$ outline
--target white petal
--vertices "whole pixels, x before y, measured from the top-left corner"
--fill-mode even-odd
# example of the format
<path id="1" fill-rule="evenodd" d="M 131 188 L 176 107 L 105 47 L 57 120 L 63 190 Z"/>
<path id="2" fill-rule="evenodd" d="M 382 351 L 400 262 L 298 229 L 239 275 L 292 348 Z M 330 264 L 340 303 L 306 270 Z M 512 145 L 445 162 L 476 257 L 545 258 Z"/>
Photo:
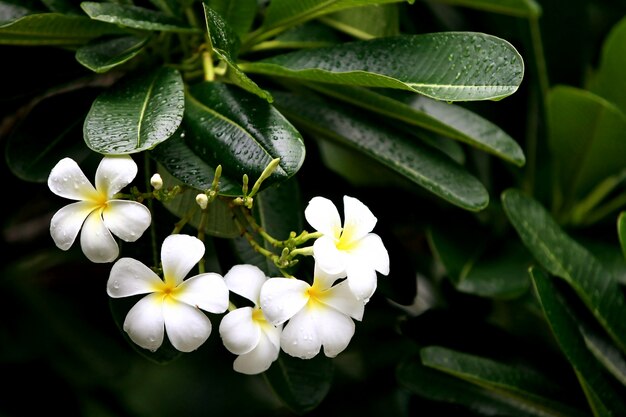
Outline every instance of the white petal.
<path id="1" fill-rule="evenodd" d="M 355 245 L 350 254 L 353 259 L 358 259 L 358 262 L 366 263 L 372 266 L 376 270 L 384 275 L 389 274 L 389 255 L 380 237 L 376 234 L 370 233 L 359 241 L 357 245 Z"/>
<path id="2" fill-rule="evenodd" d="M 345 315 L 350 316 L 358 320 L 362 319 L 364 312 L 364 302 L 357 299 L 355 295 L 352 292 L 346 280 L 325 291 L 322 302 Z"/>
<path id="3" fill-rule="evenodd" d="M 97 194 L 95 189 L 84 174 L 76 162 L 69 158 L 64 158 L 58 162 L 52 170 L 48 178 L 48 186 L 53 193 L 62 197 L 74 200 L 85 200 L 93 198 Z"/>
<path id="4" fill-rule="evenodd" d="M 367 303 L 377 287 L 377 278 L 376 271 L 368 265 L 357 262 L 353 262 L 348 266 L 347 273 L 348 273 L 347 280 L 351 291 L 357 299 L 365 303 Z"/>
<path id="5" fill-rule="evenodd" d="M 111 262 L 116 259 L 119 254 L 119 248 L 114 238 L 105 225 L 101 216 L 101 210 L 94 210 L 87 218 L 83 225 L 80 241 L 82 250 L 88 259 L 95 263 L 102 263 Z"/>
<path id="6" fill-rule="evenodd" d="M 280 325 L 292 317 L 305 306 L 309 298 L 307 291 L 310 287 L 306 282 L 297 279 L 283 278 L 271 278 L 266 281 L 261 290 L 260 301 L 262 311 L 269 322 L 275 325 Z"/>
<path id="7" fill-rule="evenodd" d="M 338 239 L 341 231 L 341 221 L 338 210 L 331 201 L 323 197 L 315 197 L 309 201 L 309 203 L 305 210 L 305 217 L 307 221 L 313 228 L 327 236 L 334 239 Z"/>
<path id="8" fill-rule="evenodd" d="M 353 242 L 358 240 L 365 236 L 373 230 L 376 224 L 377 220 L 368 207 L 357 199 L 349 196 L 344 196 L 344 216 L 345 214 L 344 226 L 342 234 L 342 242 L 345 238 L 347 242 Z"/>
<path id="9" fill-rule="evenodd" d="M 321 340 L 318 335 L 315 322 L 313 316 L 310 311 L 305 309 L 293 317 L 286 325 L 281 335 L 281 348 L 289 355 L 303 359 L 309 359 L 315 356 L 319 353 L 321 346 Z"/>
<path id="10" fill-rule="evenodd" d="M 176 299 L 187 304 L 215 314 L 223 313 L 228 309 L 229 293 L 223 278 L 218 273 L 204 273 L 185 280 L 178 286 L 178 290 L 175 295 Z"/>
<path id="11" fill-rule="evenodd" d="M 316 309 L 314 319 L 317 334 L 320 339 L 323 346 L 325 355 L 332 358 L 343 351 L 348 345 L 355 331 L 355 326 L 353 321 L 345 315 L 331 308 L 324 309 Z"/>
<path id="12" fill-rule="evenodd" d="M 185 352 L 191 352 L 201 346 L 208 338 L 212 329 L 212 325 L 208 317 L 198 309 L 187 304 L 170 299 L 163 303 L 163 315 L 166 331 L 169 339 L 174 347 L 180 351 Z"/>
<path id="13" fill-rule="evenodd" d="M 68 205 L 57 211 L 51 220 L 50 227 L 50 233 L 55 243 L 60 249 L 65 250 L 69 249 L 72 245 L 86 218 L 95 208 L 94 203 L 80 201 Z"/>
<path id="14" fill-rule="evenodd" d="M 245 354 L 253 350 L 258 344 L 261 337 L 261 329 L 253 320 L 252 315 L 253 309 L 250 307 L 243 307 L 230 312 L 222 318 L 219 328 L 219 332 L 225 347 L 232 353 L 239 355 Z"/>
<path id="15" fill-rule="evenodd" d="M 149 294 L 137 302 L 127 314 L 123 327 L 133 342 L 142 347 L 151 351 L 155 351 L 162 345 L 164 334 L 164 324 L 162 310 L 162 300 L 163 296 L 159 294 Z"/>
<path id="16" fill-rule="evenodd" d="M 316 262 L 314 268 L 314 286 L 319 290 L 325 290 L 331 287 L 336 280 L 340 278 L 344 278 L 346 276 L 345 273 L 337 274 L 330 274 L 323 270 L 320 266 L 318 262 Z"/>
<path id="17" fill-rule="evenodd" d="M 281 334 L 283 329 L 283 325 L 275 326 L 269 324 L 266 326 L 262 326 L 261 331 L 267 336 L 269 341 L 274 345 L 277 351 L 280 350 L 280 344 Z"/>
<path id="18" fill-rule="evenodd" d="M 138 169 L 136 164 L 129 155 L 118 155 L 114 156 L 107 156 L 102 159 L 96 171 L 96 189 L 100 192 L 104 193 L 108 198 L 112 197 L 130 183 L 136 176 Z"/>
<path id="19" fill-rule="evenodd" d="M 251 301 L 257 306 L 259 303 L 259 297 L 262 286 L 268 278 L 262 270 L 254 265 L 244 264 L 234 266 L 224 275 L 224 279 L 229 290 Z"/>
<path id="20" fill-rule="evenodd" d="M 241 373 L 251 375 L 258 374 L 266 371 L 279 356 L 279 347 L 274 346 L 265 334 L 261 334 L 259 342 L 253 350 L 245 354 L 238 356 L 233 365 L 234 370 Z"/>
<path id="21" fill-rule="evenodd" d="M 103 211 L 103 219 L 106 226 L 112 233 L 127 242 L 134 242 L 140 237 L 149 226 L 151 222 L 151 214 L 148 208 L 142 204 L 134 201 L 114 200 L 107 201 L 107 206 Z"/>
<path id="22" fill-rule="evenodd" d="M 327 273 L 333 275 L 341 274 L 345 272 L 345 253 L 337 249 L 336 244 L 332 239 L 326 236 L 324 236 L 315 240 L 313 247 L 316 264 Z"/>
<path id="23" fill-rule="evenodd" d="M 197 238 L 192 236 L 181 234 L 175 234 L 167 237 L 162 244 L 161 257 L 163 270 L 165 281 L 175 285 L 179 285 L 193 267 L 197 264 L 204 254 L 205 250 L 203 242 Z"/>
<path id="24" fill-rule="evenodd" d="M 149 268 L 137 260 L 130 258 L 121 258 L 112 266 L 107 285 L 107 292 L 110 297 L 115 298 L 125 297 L 153 292 L 162 284 L 162 280 Z"/>

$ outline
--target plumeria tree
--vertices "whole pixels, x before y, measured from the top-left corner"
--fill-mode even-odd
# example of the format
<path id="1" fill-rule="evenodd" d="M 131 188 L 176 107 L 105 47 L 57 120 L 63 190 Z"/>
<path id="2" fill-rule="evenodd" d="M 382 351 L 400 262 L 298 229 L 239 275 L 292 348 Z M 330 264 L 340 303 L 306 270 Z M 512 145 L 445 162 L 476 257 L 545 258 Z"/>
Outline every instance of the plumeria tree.
<path id="1" fill-rule="evenodd" d="M 564 9 L 554 0 L 197 0 L 0 0 L 0 46 L 5 70 L 0 131 L 6 160 L 4 241 L 10 254 L 1 272 L 6 289 L 1 357 L 9 388 L 0 399 L 0 415 L 30 415 L 41 411 L 84 416 L 327 415 L 626 416 L 626 225 L 624 183 L 626 169 L 624 57 L 626 50 L 625 2 L 579 0 Z M 35 392 L 42 401 L 24 402 L 22 392 Z"/>

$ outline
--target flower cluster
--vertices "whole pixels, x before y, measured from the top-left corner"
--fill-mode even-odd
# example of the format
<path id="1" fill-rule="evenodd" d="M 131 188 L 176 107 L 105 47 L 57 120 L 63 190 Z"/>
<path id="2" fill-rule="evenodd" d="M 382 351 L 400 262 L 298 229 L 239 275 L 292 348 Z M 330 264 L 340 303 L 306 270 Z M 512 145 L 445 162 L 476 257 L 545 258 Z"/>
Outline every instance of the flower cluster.
<path id="1" fill-rule="evenodd" d="M 377 287 L 377 272 L 387 276 L 389 269 L 388 253 L 379 236 L 371 232 L 378 220 L 365 205 L 355 198 L 345 196 L 343 226 L 338 210 L 330 200 L 322 197 L 312 198 L 305 211 L 305 218 L 316 231 L 312 252 L 315 261 L 312 283 L 293 277 L 268 277 L 256 266 L 245 264 L 233 266 L 224 276 L 210 272 L 185 278 L 204 256 L 205 247 L 201 239 L 183 234 L 172 234 L 163 241 L 161 248 L 160 276 L 151 268 L 132 258 L 120 258 L 112 266 L 107 284 L 107 294 L 113 298 L 144 295 L 127 313 L 123 326 L 130 339 L 142 348 L 154 351 L 161 347 L 166 335 L 174 348 L 186 353 L 197 350 L 212 333 L 212 322 L 205 313 L 224 314 L 219 325 L 219 334 L 227 350 L 236 355 L 233 367 L 238 373 L 257 374 L 266 371 L 278 357 L 281 350 L 292 356 L 304 359 L 312 358 L 322 350 L 327 357 L 334 357 L 346 349 L 355 331 L 355 320 L 362 321 L 365 306 Z M 81 228 L 81 247 L 86 256 L 94 262 L 113 262 L 120 253 L 114 235 L 126 241 L 136 241 L 151 223 L 150 211 L 141 203 L 118 198 L 118 193 L 133 180 L 137 172 L 137 166 L 129 156 L 104 157 L 97 170 L 95 188 L 86 178 L 76 163 L 68 158 L 61 160 L 51 172 L 48 182 L 50 189 L 57 195 L 78 201 L 59 210 L 52 219 L 50 229 L 53 239 L 59 248 L 66 250 L 72 245 Z M 238 308 L 229 300 L 231 292 L 250 304 Z M 163 186 L 160 177 L 153 177 L 152 184 L 157 190 Z"/>

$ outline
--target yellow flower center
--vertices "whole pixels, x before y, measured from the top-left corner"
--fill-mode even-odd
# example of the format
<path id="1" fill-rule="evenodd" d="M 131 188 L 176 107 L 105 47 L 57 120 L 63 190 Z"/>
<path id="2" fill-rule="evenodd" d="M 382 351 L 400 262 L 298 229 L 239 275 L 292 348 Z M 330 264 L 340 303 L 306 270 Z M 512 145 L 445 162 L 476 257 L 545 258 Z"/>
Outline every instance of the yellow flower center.
<path id="1" fill-rule="evenodd" d="M 157 288 L 155 288 L 155 292 L 161 293 L 163 296 L 163 300 L 165 301 L 174 299 L 176 294 L 179 290 L 179 288 L 173 284 L 172 283 L 168 283 L 167 280 L 166 281 L 161 283 L 157 285 Z"/>
<path id="2" fill-rule="evenodd" d="M 323 304 L 326 297 L 325 290 L 319 288 L 315 281 L 313 286 L 306 290 L 306 295 L 308 295 L 309 299 L 307 303 L 307 308 L 314 308 L 319 307 Z"/>
<path id="3" fill-rule="evenodd" d="M 341 251 L 349 251 L 353 249 L 356 245 L 357 241 L 353 240 L 353 233 L 350 227 L 342 229 L 339 239 L 336 244 L 337 249 Z"/>

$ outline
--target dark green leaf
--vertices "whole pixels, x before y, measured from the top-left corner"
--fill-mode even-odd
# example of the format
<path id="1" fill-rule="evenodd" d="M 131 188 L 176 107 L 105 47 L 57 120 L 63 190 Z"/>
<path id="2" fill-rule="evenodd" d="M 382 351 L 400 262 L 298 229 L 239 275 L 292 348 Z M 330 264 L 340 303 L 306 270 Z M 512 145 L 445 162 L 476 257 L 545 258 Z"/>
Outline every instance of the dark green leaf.
<path id="1" fill-rule="evenodd" d="M 626 385 L 626 360 L 618 348 L 605 336 L 587 326 L 580 325 L 579 327 L 587 347 L 595 357 L 614 377 L 624 385 Z"/>
<path id="2" fill-rule="evenodd" d="M 251 27 L 257 12 L 257 0 L 239 0 L 235 1 L 229 0 L 210 0 L 204 4 L 208 4 L 212 10 L 218 13 L 233 31 L 235 33 L 240 37 L 241 37 L 247 33 Z"/>
<path id="3" fill-rule="evenodd" d="M 75 46 L 83 44 L 94 38 L 109 34 L 124 34 L 123 30 L 114 25 L 101 22 L 96 22 L 83 16 L 73 16 L 55 13 L 44 13 L 40 14 L 30 14 L 0 25 L 0 44 L 27 45 L 52 45 Z"/>
<path id="4" fill-rule="evenodd" d="M 617 224 L 618 230 L 618 236 L 622 251 L 623 254 L 626 259 L 626 211 L 622 211 L 619 215 Z"/>
<path id="5" fill-rule="evenodd" d="M 502 39 L 481 33 L 463 32 L 446 32 L 418 35 L 409 35 L 343 43 L 336 46 L 298 51 L 276 56 L 240 66 L 244 71 L 275 76 L 281 76 L 326 83 L 403 89 L 445 101 L 497 100 L 513 94 L 518 88 L 524 75 L 524 65 L 521 57 L 512 45 Z"/>
<path id="6" fill-rule="evenodd" d="M 454 5 L 464 6 L 487 11 L 521 17 L 534 18 L 538 18 L 541 14 L 541 6 L 534 0 L 435 0 L 439 2 Z"/>
<path id="7" fill-rule="evenodd" d="M 611 103 L 587 91 L 565 86 L 557 86 L 548 94 L 549 134 L 549 144 L 555 161 L 560 188 L 563 192 L 566 206 L 570 206 L 573 199 L 582 197 L 606 177 L 619 173 L 626 165 L 626 143 L 623 139 L 623 133 L 626 129 L 626 116 Z"/>
<path id="8" fill-rule="evenodd" d="M 622 350 L 626 353 L 626 305 L 623 294 L 615 277 L 589 251 L 565 234 L 551 216 L 539 203 L 516 190 L 511 189 L 504 192 L 502 196 L 503 207 L 510 221 L 514 226 L 523 242 L 538 262 L 552 274 L 564 279 L 575 291 Z"/>
<path id="9" fill-rule="evenodd" d="M 257 51 L 268 49 L 289 49 L 316 48 L 328 46 L 343 42 L 339 33 L 328 26 L 316 21 L 312 21 L 292 28 L 282 33 L 274 39 L 254 45 L 250 50 Z"/>
<path id="10" fill-rule="evenodd" d="M 523 166 L 525 162 L 525 157 L 522 150 L 515 140 L 500 128 L 486 119 L 471 111 L 451 103 L 444 103 L 424 97 L 411 94 L 390 96 L 381 94 L 365 88 L 332 85 L 316 84 L 311 86 L 316 90 L 367 109 L 404 122 L 424 128 L 441 135 L 452 138 L 499 157 L 516 165 Z"/>
<path id="11" fill-rule="evenodd" d="M 252 184 L 273 159 L 280 158 L 279 165 L 267 181 L 267 186 L 273 182 L 285 180 L 295 174 L 303 163 L 305 150 L 302 138 L 297 130 L 273 107 L 265 101 L 234 86 L 220 83 L 205 83 L 194 86 L 186 97 L 185 129 L 187 145 L 211 166 L 222 165 L 224 174 L 230 178 L 241 179 L 244 174 L 248 175 Z"/>
<path id="12" fill-rule="evenodd" d="M 181 18 L 183 14 L 183 9 L 182 11 L 181 3 L 177 0 L 149 0 L 154 5 L 161 11 L 170 16 Z"/>
<path id="13" fill-rule="evenodd" d="M 77 50 L 76 55 L 77 61 L 94 72 L 101 73 L 105 72 L 116 66 L 123 64 L 134 57 L 142 51 L 149 38 L 145 37 L 128 36 L 103 40 L 98 40 L 82 47 Z"/>
<path id="14" fill-rule="evenodd" d="M 46 6 L 50 11 L 60 13 L 66 14 L 70 14 L 83 15 L 83 12 L 77 4 L 71 0 L 41 0 Z"/>
<path id="15" fill-rule="evenodd" d="M 239 68 L 235 60 L 239 49 L 240 43 L 238 36 L 229 26 L 218 13 L 213 10 L 203 3 L 208 35 L 212 50 L 227 64 L 229 70 L 228 75 L 232 82 L 244 89 L 270 102 L 272 101 L 271 95 L 266 91 L 262 89 L 244 73 Z"/>
<path id="16" fill-rule="evenodd" d="M 561 349 L 574 369 L 596 416 L 626 415 L 626 408 L 620 396 L 608 382 L 604 376 L 603 369 L 588 349 L 577 325 L 575 318 L 571 316 L 567 308 L 559 298 L 555 286 L 545 274 L 539 270 L 531 269 L 531 277 L 544 312 L 553 333 Z"/>
<path id="17" fill-rule="evenodd" d="M 298 414 L 303 414 L 317 407 L 326 396 L 330 388 L 334 369 L 332 361 L 328 358 L 321 354 L 309 360 L 304 360 L 291 357 L 281 352 L 277 361 L 273 363 L 269 370 L 264 373 L 268 382 L 283 403 Z"/>
<path id="18" fill-rule="evenodd" d="M 333 103 L 317 99 L 311 96 L 303 97 L 286 93 L 274 92 L 279 109 L 293 121 L 301 124 L 313 132 L 332 139 L 349 146 L 377 161 L 431 192 L 452 203 L 469 210 L 480 210 L 488 204 L 488 195 L 482 184 L 460 166 L 438 151 L 416 141 L 412 141 L 392 130 L 384 127 L 359 112 L 342 108 Z"/>
<path id="19" fill-rule="evenodd" d="M 150 149 L 169 138 L 179 128 L 184 112 L 184 90 L 182 77 L 177 70 L 163 67 L 147 73 L 139 73 L 123 80 L 99 96 L 94 102 L 85 120 L 84 127 L 84 137 L 88 147 L 97 152 L 105 154 L 130 154 Z"/>
<path id="20" fill-rule="evenodd" d="M 562 402 L 566 396 L 556 383 L 537 371 L 529 368 L 501 363 L 490 359 L 459 352 L 441 347 L 432 346 L 421 349 L 420 354 L 423 364 L 493 391 L 496 395 L 500 395 L 509 399 L 511 403 L 537 416 L 560 416 L 564 417 L 585 416 L 586 414 Z"/>
<path id="21" fill-rule="evenodd" d="M 177 32 L 186 33 L 200 33 L 199 29 L 190 27 L 186 24 L 164 13 L 136 6 L 124 5 L 108 3 L 84 2 L 80 5 L 90 18 L 95 20 L 112 23 L 122 26 L 137 29 L 155 31 Z"/>
<path id="22" fill-rule="evenodd" d="M 390 36 L 394 36 L 399 34 L 399 10 L 396 4 L 380 4 L 342 10 L 323 17 L 322 21 L 327 24 L 358 39 L 367 39 Z"/>

